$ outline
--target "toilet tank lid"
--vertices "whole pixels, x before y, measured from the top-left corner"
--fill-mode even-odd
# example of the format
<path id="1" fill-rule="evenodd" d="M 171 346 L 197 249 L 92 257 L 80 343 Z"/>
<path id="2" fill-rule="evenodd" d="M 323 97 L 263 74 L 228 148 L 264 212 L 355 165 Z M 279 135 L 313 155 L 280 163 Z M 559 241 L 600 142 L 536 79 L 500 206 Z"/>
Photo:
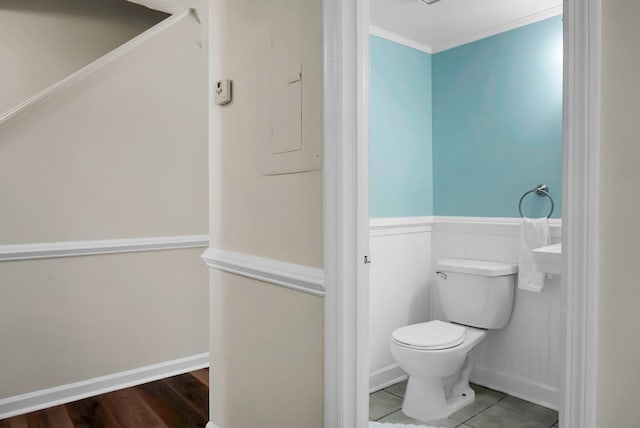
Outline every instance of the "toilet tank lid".
<path id="1" fill-rule="evenodd" d="M 489 261 L 468 259 L 460 259 L 450 258 L 441 260 L 437 263 L 438 269 L 445 272 L 460 273 L 492 277 L 516 274 L 518 271 L 518 265 L 510 263 Z"/>

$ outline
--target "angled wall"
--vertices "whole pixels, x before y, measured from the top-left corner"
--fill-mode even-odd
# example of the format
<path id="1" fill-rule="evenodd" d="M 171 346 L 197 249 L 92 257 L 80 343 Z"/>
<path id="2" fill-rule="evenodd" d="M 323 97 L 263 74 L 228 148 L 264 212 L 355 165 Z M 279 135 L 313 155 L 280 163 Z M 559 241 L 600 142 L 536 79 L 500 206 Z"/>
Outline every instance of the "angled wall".
<path id="1" fill-rule="evenodd" d="M 165 18 L 166 14 L 132 4 L 126 1 L 84 0 L 32 0 L 28 1 L 14 0 L 3 0 L 0 10 L 0 55 L 2 59 L 0 70 L 0 115 L 39 92 L 129 40 Z"/>

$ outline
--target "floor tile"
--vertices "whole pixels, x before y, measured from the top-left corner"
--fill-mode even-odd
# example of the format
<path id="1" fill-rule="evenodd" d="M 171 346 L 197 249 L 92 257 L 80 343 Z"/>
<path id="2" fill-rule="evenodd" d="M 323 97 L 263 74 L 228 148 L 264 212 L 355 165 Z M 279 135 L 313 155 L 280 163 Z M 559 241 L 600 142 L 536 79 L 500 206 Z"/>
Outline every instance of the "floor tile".
<path id="1" fill-rule="evenodd" d="M 491 406 L 506 397 L 506 394 L 474 384 L 470 386 L 476 393 L 475 401 L 467 406 L 452 414 L 450 418 L 460 423 L 465 421 Z"/>
<path id="2" fill-rule="evenodd" d="M 528 417 L 528 418 L 537 420 L 544 423 L 548 426 L 558 420 L 558 412 L 554 410 L 511 396 L 509 396 L 499 402 L 498 405 L 507 409 L 515 411 Z"/>
<path id="3" fill-rule="evenodd" d="M 395 423 L 413 425 L 423 425 L 434 426 L 440 428 L 455 428 L 460 424 L 450 419 L 431 421 L 427 423 L 414 419 L 404 414 L 401 409 L 395 412 L 379 420 L 379 422 Z"/>
<path id="4" fill-rule="evenodd" d="M 405 393 L 407 385 L 408 380 L 406 380 L 399 383 L 393 385 L 384 389 L 386 391 L 398 396 L 403 397 L 405 396 Z"/>
<path id="5" fill-rule="evenodd" d="M 509 409 L 501 407 L 497 403 L 464 423 L 473 428 L 548 428 L 550 425 Z"/>
<path id="6" fill-rule="evenodd" d="M 497 402 L 503 399 L 509 395 L 502 392 L 495 390 L 479 385 L 471 383 L 470 385 L 472 389 L 476 392 L 476 397 L 481 396 L 489 398 L 487 399 L 492 399 Z"/>
<path id="7" fill-rule="evenodd" d="M 402 398 L 400 398 L 383 390 L 370 394 L 369 411 L 369 417 L 375 420 L 377 420 L 401 408 L 402 404 Z"/>

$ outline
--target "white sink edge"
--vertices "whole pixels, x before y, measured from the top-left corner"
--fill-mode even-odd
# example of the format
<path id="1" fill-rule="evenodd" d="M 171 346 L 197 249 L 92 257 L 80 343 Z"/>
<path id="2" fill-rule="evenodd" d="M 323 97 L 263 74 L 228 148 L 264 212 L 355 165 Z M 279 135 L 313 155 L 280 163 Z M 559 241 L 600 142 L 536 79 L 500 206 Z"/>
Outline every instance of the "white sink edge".
<path id="1" fill-rule="evenodd" d="M 558 243 L 538 248 L 533 250 L 534 261 L 536 265 L 536 269 L 540 272 L 554 274 L 562 274 L 562 252 L 561 243 Z"/>

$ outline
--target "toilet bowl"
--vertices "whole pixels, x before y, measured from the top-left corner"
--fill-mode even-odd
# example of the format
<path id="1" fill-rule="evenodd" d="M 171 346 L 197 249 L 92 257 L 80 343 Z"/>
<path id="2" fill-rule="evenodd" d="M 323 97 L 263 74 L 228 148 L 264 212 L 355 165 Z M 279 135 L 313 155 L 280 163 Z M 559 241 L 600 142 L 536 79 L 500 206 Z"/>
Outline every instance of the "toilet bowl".
<path id="1" fill-rule="evenodd" d="M 402 410 L 405 414 L 415 419 L 426 421 L 446 418 L 451 414 L 474 401 L 475 393 L 469 386 L 469 375 L 472 367 L 470 351 L 487 336 L 484 330 L 436 321 L 432 321 L 401 328 L 393 333 L 391 343 L 391 351 L 393 356 L 403 370 L 410 375 Z M 440 327 L 439 323 L 461 328 L 462 340 L 452 346 L 443 343 L 437 344 L 443 340 L 437 334 L 433 334 L 434 327 Z M 395 339 L 403 334 L 403 329 L 408 327 L 421 327 L 413 332 L 417 335 L 421 333 L 421 338 L 413 344 Z"/>
<path id="2" fill-rule="evenodd" d="M 473 367 L 472 351 L 487 335 L 487 330 L 503 328 L 507 324 L 512 310 L 517 266 L 512 264 L 460 259 L 446 259 L 438 263 L 438 289 L 443 309 L 450 322 L 436 320 L 400 327 L 392 333 L 390 344 L 391 352 L 398 365 L 410 376 L 402 409 L 407 416 L 426 422 L 445 418 L 474 401 L 475 393 L 469 386 L 469 376 Z"/>

